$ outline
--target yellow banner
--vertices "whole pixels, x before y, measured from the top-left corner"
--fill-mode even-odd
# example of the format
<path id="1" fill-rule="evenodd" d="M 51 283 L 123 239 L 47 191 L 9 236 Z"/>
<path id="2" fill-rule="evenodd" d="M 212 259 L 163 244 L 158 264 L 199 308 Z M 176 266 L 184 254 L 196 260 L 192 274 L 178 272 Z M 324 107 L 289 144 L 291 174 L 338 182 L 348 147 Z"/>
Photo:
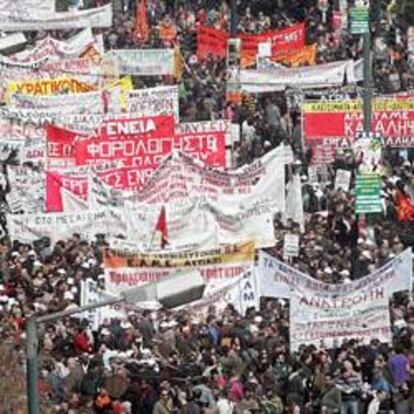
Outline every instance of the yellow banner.
<path id="1" fill-rule="evenodd" d="M 129 75 L 119 79 L 118 79 L 109 83 L 106 87 L 109 89 L 111 89 L 115 87 L 120 86 L 121 90 L 121 105 L 122 109 L 127 109 L 128 105 L 128 92 L 134 89 L 132 79 L 130 75 Z"/>
<path id="2" fill-rule="evenodd" d="M 348 101 L 335 101 L 313 102 L 308 102 L 303 105 L 303 110 L 305 113 L 320 112 L 328 112 L 332 113 L 339 112 L 361 112 L 363 109 L 363 102 L 360 100 L 350 100 Z M 376 112 L 397 111 L 414 111 L 414 101 L 407 100 L 385 99 L 373 99 L 372 109 Z"/>
<path id="3" fill-rule="evenodd" d="M 249 243 L 229 245 L 213 249 L 187 252 L 165 253 L 139 253 L 131 254 L 120 252 L 108 251 L 104 258 L 104 264 L 106 268 L 145 267 L 163 267 L 167 268 L 184 267 L 196 267 L 200 266 L 238 263 L 250 261 L 254 261 L 255 253 L 255 247 L 254 242 L 247 242 Z"/>
<path id="4" fill-rule="evenodd" d="M 30 95 L 50 95 L 66 93 L 83 93 L 96 90 L 95 86 L 80 81 L 76 79 L 63 77 L 62 78 L 50 79 L 42 79 L 7 82 L 7 93 L 8 97 L 15 93 L 20 93 Z"/>

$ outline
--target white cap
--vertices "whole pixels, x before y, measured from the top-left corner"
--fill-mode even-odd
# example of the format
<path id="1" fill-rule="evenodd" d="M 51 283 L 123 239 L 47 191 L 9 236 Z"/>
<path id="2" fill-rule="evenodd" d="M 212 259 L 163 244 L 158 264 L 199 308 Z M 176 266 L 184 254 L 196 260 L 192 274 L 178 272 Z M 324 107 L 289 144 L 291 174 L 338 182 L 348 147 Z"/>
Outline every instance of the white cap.
<path id="1" fill-rule="evenodd" d="M 74 301 L 74 296 L 72 292 L 68 291 L 66 293 L 65 291 L 63 298 L 64 296 L 64 299 L 72 301 L 73 299 Z"/>

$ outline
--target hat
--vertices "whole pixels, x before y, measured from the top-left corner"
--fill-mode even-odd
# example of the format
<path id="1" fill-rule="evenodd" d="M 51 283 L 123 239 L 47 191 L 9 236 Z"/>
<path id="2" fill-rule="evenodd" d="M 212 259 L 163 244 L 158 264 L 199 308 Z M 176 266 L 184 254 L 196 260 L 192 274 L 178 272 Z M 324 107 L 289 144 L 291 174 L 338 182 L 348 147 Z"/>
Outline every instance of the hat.
<path id="1" fill-rule="evenodd" d="M 111 334 L 109 330 L 107 328 L 103 328 L 101 332 L 101 335 L 106 336 L 110 335 Z"/>
<path id="2" fill-rule="evenodd" d="M 339 273 L 340 275 L 346 277 L 350 275 L 350 274 L 349 270 L 345 269 L 344 269 L 340 272 Z"/>
<path id="3" fill-rule="evenodd" d="M 324 273 L 328 274 L 332 274 L 333 273 L 332 268 L 328 267 L 327 266 L 324 270 Z"/>
<path id="4" fill-rule="evenodd" d="M 403 319 L 399 319 L 394 322 L 394 327 L 398 329 L 403 329 L 407 327 L 407 324 L 405 320 Z"/>
<path id="5" fill-rule="evenodd" d="M 366 250 L 362 251 L 361 255 L 369 260 L 372 260 L 372 256 L 370 251 L 369 250 Z"/>
<path id="6" fill-rule="evenodd" d="M 19 257 L 20 255 L 20 253 L 16 251 L 14 251 L 11 253 L 11 257 Z"/>
<path id="7" fill-rule="evenodd" d="M 65 291 L 63 298 L 67 300 L 71 300 L 70 301 L 74 300 L 74 296 L 72 292 L 68 291 L 66 293 Z"/>
<path id="8" fill-rule="evenodd" d="M 63 275 L 67 272 L 62 268 L 58 268 L 60 269 L 57 269 L 57 273 L 61 275 Z"/>
<path id="9" fill-rule="evenodd" d="M 31 250 L 28 252 L 28 256 L 36 256 L 36 252 L 33 250 Z"/>

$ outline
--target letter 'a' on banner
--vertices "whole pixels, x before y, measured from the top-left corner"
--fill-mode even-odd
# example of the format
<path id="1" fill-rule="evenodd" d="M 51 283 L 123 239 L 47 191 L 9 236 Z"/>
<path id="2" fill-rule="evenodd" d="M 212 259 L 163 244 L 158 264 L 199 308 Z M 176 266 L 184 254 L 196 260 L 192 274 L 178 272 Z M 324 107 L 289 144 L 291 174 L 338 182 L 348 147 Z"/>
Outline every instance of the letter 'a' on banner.
<path id="1" fill-rule="evenodd" d="M 227 54 L 226 91 L 226 101 L 235 103 L 239 104 L 241 101 L 240 74 L 241 48 L 241 39 L 237 38 L 232 38 L 227 41 Z"/>

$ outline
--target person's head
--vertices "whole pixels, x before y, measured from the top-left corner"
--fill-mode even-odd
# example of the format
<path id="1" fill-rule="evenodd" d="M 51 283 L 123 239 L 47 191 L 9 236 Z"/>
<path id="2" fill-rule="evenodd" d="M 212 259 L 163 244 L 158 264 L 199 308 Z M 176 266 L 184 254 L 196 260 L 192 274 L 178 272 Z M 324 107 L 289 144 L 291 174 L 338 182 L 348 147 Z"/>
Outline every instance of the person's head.
<path id="1" fill-rule="evenodd" d="M 353 372 L 354 370 L 354 366 L 353 362 L 349 359 L 345 359 L 343 362 L 343 368 L 345 372 Z"/>

